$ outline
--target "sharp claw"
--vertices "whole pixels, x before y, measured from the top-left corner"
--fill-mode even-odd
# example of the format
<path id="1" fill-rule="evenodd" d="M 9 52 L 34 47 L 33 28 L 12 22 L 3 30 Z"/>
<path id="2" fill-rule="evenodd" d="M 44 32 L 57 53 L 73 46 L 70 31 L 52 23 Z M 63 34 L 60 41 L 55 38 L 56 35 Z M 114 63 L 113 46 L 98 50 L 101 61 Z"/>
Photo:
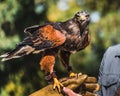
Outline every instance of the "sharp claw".
<path id="1" fill-rule="evenodd" d="M 61 92 L 60 87 L 58 84 L 57 86 L 59 94 Z"/>
<path id="2" fill-rule="evenodd" d="M 61 86 L 63 89 L 63 85 L 56 79 L 58 78 L 53 78 L 54 82 L 53 89 L 55 90 L 56 87 L 59 93 L 61 92 Z"/>
<path id="3" fill-rule="evenodd" d="M 54 91 L 56 87 L 56 84 L 54 84 L 53 87 Z"/>
<path id="4" fill-rule="evenodd" d="M 55 84 L 53 87 L 54 91 L 55 89 Z"/>
<path id="5" fill-rule="evenodd" d="M 75 73 L 71 71 L 69 75 L 69 77 L 75 77 L 77 75 Z"/>
<path id="6" fill-rule="evenodd" d="M 61 87 L 63 88 L 64 87 L 63 84 L 60 83 Z"/>

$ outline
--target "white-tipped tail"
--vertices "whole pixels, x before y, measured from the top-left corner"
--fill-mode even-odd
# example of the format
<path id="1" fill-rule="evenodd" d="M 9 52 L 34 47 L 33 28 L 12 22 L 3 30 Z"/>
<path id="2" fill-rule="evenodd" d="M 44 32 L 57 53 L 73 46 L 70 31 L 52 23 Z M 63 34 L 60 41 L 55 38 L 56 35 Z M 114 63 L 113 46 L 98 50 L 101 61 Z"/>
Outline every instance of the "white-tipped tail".
<path id="1" fill-rule="evenodd" d="M 10 54 L 6 53 L 0 56 L 1 57 L 3 57 L 1 58 L 8 56 Z"/>
<path id="2" fill-rule="evenodd" d="M 24 46 L 18 46 L 13 50 L 10 52 L 4 54 L 0 56 L 1 58 L 2 56 L 2 60 L 0 61 L 5 61 L 15 58 L 23 57 L 21 56 L 27 55 L 34 51 L 36 49 L 31 47 L 32 46 L 26 45 Z"/>

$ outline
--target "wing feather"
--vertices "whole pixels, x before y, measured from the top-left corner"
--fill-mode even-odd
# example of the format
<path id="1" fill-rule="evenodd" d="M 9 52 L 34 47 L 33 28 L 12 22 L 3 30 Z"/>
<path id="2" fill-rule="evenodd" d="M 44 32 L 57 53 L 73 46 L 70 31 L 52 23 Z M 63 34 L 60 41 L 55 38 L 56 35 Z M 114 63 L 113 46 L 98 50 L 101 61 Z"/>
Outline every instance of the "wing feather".
<path id="1" fill-rule="evenodd" d="M 65 42 L 66 38 L 64 34 L 62 34 L 59 30 L 55 29 L 52 25 L 47 25 L 45 26 L 40 28 L 35 32 L 33 33 L 31 37 L 30 37 L 33 43 L 33 45 L 35 48 L 40 50 L 44 48 L 47 49 L 56 47 L 61 45 Z"/>
<path id="2" fill-rule="evenodd" d="M 38 25 L 33 25 L 35 26 L 31 26 L 24 29 L 24 32 L 29 34 L 33 34 L 33 32 L 34 32 L 40 28 L 42 26 Z"/>

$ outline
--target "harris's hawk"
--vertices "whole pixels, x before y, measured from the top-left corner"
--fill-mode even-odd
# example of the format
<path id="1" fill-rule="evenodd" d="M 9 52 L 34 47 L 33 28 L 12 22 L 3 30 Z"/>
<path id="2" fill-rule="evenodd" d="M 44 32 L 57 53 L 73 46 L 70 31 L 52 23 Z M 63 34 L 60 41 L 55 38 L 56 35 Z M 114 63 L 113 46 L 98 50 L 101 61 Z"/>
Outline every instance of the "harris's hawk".
<path id="1" fill-rule="evenodd" d="M 42 51 L 44 51 L 40 62 L 41 68 L 41 70 L 44 70 L 46 74 L 50 74 L 45 78 L 48 80 L 52 79 L 54 83 L 53 86 L 54 90 L 57 87 L 60 92 L 60 87 L 63 86 L 58 80 L 54 70 L 54 66 L 56 57 L 59 52 L 60 58 L 62 63 L 69 72 L 70 73 L 69 77 L 74 76 L 74 74 L 70 65 L 69 64 L 69 59 L 71 54 L 81 50 L 88 46 L 90 41 L 89 29 L 89 25 L 90 17 L 88 12 L 86 11 L 80 11 L 75 14 L 74 17 L 63 22 L 53 22 L 42 25 L 36 25 L 29 27 L 24 30 L 25 33 L 28 33 L 28 35 L 23 41 L 18 44 L 17 44 L 16 48 L 11 51 L 6 53 L 0 56 L 3 58 L 2 61 L 11 60 L 9 59 L 17 58 L 21 57 L 25 55 L 29 55 L 30 53 L 34 53 L 38 54 Z"/>

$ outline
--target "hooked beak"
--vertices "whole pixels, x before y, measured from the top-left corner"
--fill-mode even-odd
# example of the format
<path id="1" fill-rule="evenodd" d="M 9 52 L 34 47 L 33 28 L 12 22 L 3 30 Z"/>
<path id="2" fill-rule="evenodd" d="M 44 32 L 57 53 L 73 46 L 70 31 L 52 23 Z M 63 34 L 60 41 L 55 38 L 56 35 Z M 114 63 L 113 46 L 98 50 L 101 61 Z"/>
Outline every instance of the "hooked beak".
<path id="1" fill-rule="evenodd" d="M 78 18 L 80 19 L 78 20 L 83 21 L 87 19 L 87 17 L 83 15 Z"/>

